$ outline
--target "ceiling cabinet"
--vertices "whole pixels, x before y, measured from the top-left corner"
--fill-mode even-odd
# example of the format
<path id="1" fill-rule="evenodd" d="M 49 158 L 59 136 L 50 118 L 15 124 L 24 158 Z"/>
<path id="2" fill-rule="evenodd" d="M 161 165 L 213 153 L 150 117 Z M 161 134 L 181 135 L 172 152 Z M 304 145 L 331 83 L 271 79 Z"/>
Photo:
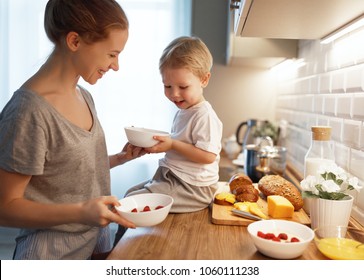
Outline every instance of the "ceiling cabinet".
<path id="1" fill-rule="evenodd" d="M 264 68 L 269 68 L 273 66 L 287 58 L 293 58 L 297 56 L 299 40 L 307 40 L 320 39 L 358 17 L 364 13 L 364 0 L 192 0 L 192 28 L 191 33 L 202 38 L 210 49 L 213 55 L 215 63 L 237 66 L 244 66 Z M 236 5 L 237 9 L 231 8 Z"/>
<path id="2" fill-rule="evenodd" d="M 229 0 L 192 0 L 191 32 L 193 36 L 198 36 L 204 41 L 209 48 L 214 58 L 214 63 L 222 64 L 226 64 L 229 56 L 228 52 L 229 50 L 230 20 L 230 15 Z"/>
<path id="3" fill-rule="evenodd" d="M 274 38 L 287 39 L 320 39 L 353 20 L 364 13 L 364 0 L 241 0 L 235 1 L 231 0 L 232 5 L 238 8 L 233 10 L 234 24 L 234 34 L 238 36 L 245 37 Z"/>
<path id="4" fill-rule="evenodd" d="M 250 38 L 243 38 L 235 36 L 233 32 L 233 28 L 232 24 L 233 18 L 229 0 L 192 0 L 191 34 L 200 37 L 208 46 L 214 58 L 214 63 L 218 64 L 238 66 L 250 66 L 264 68 L 268 68 L 278 63 L 287 57 L 295 57 L 297 53 L 297 42 L 290 40 L 278 39 Z"/>

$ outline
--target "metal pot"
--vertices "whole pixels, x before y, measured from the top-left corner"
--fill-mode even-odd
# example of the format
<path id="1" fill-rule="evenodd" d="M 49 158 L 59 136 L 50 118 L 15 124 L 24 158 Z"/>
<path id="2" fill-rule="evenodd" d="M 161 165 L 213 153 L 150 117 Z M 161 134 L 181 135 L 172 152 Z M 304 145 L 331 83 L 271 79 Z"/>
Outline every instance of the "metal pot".
<path id="1" fill-rule="evenodd" d="M 252 144 L 246 145 L 244 149 L 245 157 L 244 167 L 244 171 L 251 179 L 256 184 L 264 175 L 271 174 L 276 174 L 284 176 L 286 165 L 286 155 L 287 151 L 285 147 L 278 146 L 268 145 L 262 141 L 259 145 Z"/>

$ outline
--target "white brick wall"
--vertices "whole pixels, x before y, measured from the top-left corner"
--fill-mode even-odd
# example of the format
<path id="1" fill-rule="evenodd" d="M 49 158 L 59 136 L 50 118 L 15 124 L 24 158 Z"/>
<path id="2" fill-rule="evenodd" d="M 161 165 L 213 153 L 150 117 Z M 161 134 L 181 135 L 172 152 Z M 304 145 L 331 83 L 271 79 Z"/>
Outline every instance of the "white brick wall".
<path id="1" fill-rule="evenodd" d="M 362 29 L 346 36 L 328 45 L 321 45 L 318 40 L 310 41 L 301 41 L 299 45 L 299 58 L 305 59 L 306 65 L 298 69 L 289 69 L 287 73 L 280 73 L 280 80 L 277 90 L 277 120 L 285 119 L 289 122 L 286 143 L 288 151 L 288 161 L 303 174 L 304 157 L 309 147 L 311 141 L 310 126 L 315 125 L 330 125 L 332 129 L 332 140 L 337 164 L 359 178 L 362 185 L 364 184 L 364 47 L 364 27 Z M 353 215 L 364 225 L 364 190 L 356 197 Z"/>

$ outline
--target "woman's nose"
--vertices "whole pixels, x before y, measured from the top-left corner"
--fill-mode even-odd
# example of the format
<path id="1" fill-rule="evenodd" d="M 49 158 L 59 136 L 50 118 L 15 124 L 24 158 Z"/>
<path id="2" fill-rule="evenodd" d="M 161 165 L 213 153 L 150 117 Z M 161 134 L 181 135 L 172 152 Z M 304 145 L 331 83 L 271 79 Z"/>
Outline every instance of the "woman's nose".
<path id="1" fill-rule="evenodd" d="M 110 65 L 110 69 L 115 70 L 113 71 L 118 71 L 119 69 L 119 63 L 120 62 L 116 61 L 114 62 Z"/>

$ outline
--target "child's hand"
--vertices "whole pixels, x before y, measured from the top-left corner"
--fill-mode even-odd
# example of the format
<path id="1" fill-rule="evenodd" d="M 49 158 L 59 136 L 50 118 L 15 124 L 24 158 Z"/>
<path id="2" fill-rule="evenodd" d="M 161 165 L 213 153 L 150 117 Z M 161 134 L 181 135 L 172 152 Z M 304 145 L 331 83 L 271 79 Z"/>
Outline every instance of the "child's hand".
<path id="1" fill-rule="evenodd" d="M 171 137 L 167 136 L 155 136 L 152 138 L 160 142 L 159 143 L 149 148 L 145 148 L 145 150 L 149 153 L 158 153 L 165 152 L 171 149 L 172 149 L 172 145 L 173 141 Z"/>

